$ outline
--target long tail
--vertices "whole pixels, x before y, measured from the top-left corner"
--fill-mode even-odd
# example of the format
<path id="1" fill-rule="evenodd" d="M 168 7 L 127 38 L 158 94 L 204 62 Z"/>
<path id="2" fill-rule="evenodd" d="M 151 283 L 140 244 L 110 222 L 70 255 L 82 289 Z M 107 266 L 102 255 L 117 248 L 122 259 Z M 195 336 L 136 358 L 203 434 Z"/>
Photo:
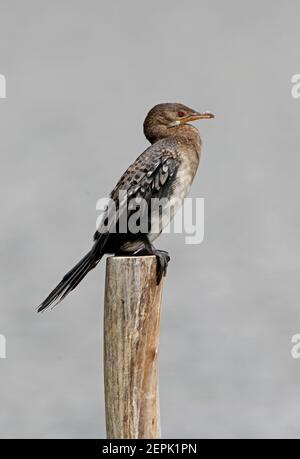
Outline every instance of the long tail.
<path id="1" fill-rule="evenodd" d="M 91 270 L 96 266 L 102 257 L 102 255 L 99 255 L 99 251 L 95 251 L 95 246 L 93 246 L 91 250 L 65 275 L 60 283 L 56 287 L 48 296 L 39 306 L 37 310 L 40 312 L 47 308 L 55 302 L 57 304 L 65 298 L 82 280 L 88 273 Z"/>

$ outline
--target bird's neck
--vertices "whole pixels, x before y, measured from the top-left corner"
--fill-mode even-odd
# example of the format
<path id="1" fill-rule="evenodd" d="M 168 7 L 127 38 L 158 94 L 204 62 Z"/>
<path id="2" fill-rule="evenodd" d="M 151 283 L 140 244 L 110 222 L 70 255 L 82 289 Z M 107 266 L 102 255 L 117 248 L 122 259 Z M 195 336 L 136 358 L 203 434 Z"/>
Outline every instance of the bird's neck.
<path id="1" fill-rule="evenodd" d="M 153 144 L 160 140 L 164 138 L 173 138 L 177 139 L 182 143 L 187 144 L 194 148 L 198 152 L 200 151 L 202 142 L 198 129 L 194 126 L 189 124 L 184 124 L 182 125 L 171 127 L 171 128 L 160 125 L 161 126 L 153 126 L 152 129 L 147 132 L 146 136 L 151 143 Z"/>
<path id="2" fill-rule="evenodd" d="M 189 124 L 185 124 L 180 126 L 179 126 L 173 135 L 177 139 L 182 143 L 183 143 L 194 148 L 198 154 L 200 153 L 202 142 L 198 129 L 194 126 Z"/>

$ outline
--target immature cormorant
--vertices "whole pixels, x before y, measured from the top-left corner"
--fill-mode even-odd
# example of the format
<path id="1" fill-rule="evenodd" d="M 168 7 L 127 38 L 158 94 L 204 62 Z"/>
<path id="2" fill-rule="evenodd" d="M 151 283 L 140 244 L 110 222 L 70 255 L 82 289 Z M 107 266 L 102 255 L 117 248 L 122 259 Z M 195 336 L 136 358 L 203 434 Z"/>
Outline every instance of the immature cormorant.
<path id="1" fill-rule="evenodd" d="M 198 167 L 201 151 L 201 140 L 198 130 L 188 122 L 203 119 L 209 119 L 215 116 L 210 113 L 200 113 L 184 105 L 177 103 L 163 103 L 157 105 L 148 113 L 144 122 L 144 134 L 152 145 L 144 151 L 124 173 L 111 194 L 113 207 L 109 206 L 100 227 L 94 235 L 94 243 L 90 251 L 66 274 L 58 285 L 40 305 L 37 311 L 42 311 L 53 303 L 60 301 L 79 284 L 89 271 L 95 267 L 104 255 L 108 253 L 134 255 L 140 255 L 151 254 L 157 256 L 157 282 L 160 282 L 162 275 L 166 273 L 169 256 L 167 252 L 155 249 L 152 244 L 153 240 L 157 238 L 164 227 L 168 225 L 177 209 L 181 206 L 184 198 L 189 190 Z M 140 220 L 147 220 L 146 230 L 140 222 L 140 231 L 133 230 L 129 227 L 120 231 L 120 222 L 125 214 L 126 223 L 137 209 L 137 205 L 142 203 L 146 205 L 140 205 Z M 162 203 L 160 211 L 157 207 L 151 205 L 152 201 Z"/>

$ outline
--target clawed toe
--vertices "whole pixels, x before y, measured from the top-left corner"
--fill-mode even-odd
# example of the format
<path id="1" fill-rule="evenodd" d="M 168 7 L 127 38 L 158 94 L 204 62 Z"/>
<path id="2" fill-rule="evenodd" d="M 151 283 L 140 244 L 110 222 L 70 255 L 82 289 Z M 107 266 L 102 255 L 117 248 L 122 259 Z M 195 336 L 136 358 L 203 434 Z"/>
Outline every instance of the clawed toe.
<path id="1" fill-rule="evenodd" d="M 157 284 L 158 286 L 163 276 L 166 276 L 168 264 L 170 260 L 170 256 L 169 256 L 168 252 L 161 250 L 155 250 L 154 255 L 156 256 L 157 262 Z"/>

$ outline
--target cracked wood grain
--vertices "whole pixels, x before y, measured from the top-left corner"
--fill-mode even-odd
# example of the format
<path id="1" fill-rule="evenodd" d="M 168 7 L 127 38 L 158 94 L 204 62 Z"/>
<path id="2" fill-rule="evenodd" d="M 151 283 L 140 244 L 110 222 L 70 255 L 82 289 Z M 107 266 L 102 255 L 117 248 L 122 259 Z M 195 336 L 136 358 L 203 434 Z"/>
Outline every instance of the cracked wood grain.
<path id="1" fill-rule="evenodd" d="M 107 259 L 104 314 L 104 372 L 107 439 L 124 439 L 160 438 L 160 420 L 158 382 L 158 359 L 160 316 L 160 309 L 162 293 L 162 281 L 158 287 L 156 281 L 156 259 L 153 255 L 142 257 L 111 257 Z"/>

